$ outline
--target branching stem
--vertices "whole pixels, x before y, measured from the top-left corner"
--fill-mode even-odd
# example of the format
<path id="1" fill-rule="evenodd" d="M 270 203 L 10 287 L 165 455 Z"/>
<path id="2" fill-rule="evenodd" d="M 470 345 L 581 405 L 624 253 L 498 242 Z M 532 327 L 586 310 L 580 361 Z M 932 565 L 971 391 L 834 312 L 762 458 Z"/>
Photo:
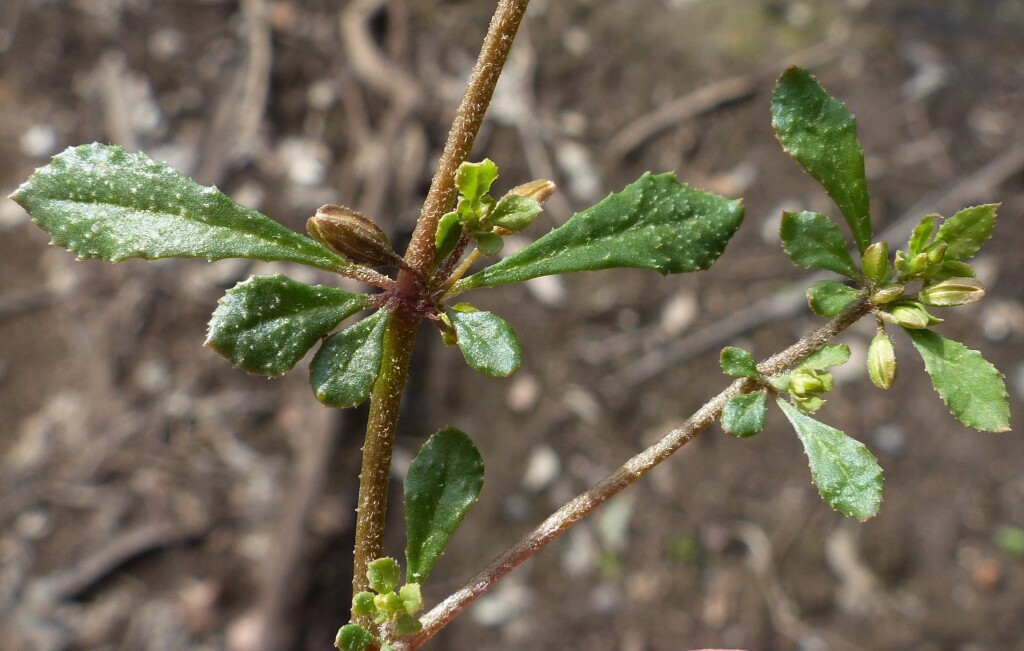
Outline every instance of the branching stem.
<path id="1" fill-rule="evenodd" d="M 736 381 L 704 405 L 680 426 L 672 430 L 656 443 L 635 456 L 613 473 L 567 503 L 471 579 L 463 586 L 421 618 L 423 630 L 417 635 L 395 642 L 394 651 L 411 651 L 420 647 L 479 597 L 493 587 L 500 579 L 616 494 L 635 482 L 686 444 L 718 418 L 725 404 L 731 397 L 756 389 L 759 385 L 749 378 Z M 764 377 L 771 377 L 791 368 L 868 313 L 872 306 L 866 297 L 853 304 L 842 314 L 805 336 L 785 350 L 758 364 L 758 370 Z"/>

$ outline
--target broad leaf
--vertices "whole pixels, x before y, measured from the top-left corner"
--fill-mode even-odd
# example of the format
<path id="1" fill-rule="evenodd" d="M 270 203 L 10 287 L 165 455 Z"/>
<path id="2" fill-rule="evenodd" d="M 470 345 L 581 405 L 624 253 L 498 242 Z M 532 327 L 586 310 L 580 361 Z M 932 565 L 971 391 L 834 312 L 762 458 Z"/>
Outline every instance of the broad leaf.
<path id="1" fill-rule="evenodd" d="M 329 406 L 343 408 L 358 406 L 368 398 L 379 371 L 383 352 L 384 336 L 388 319 L 387 311 L 379 311 L 327 339 L 320 348 L 310 366 L 310 378 L 312 387 L 318 400 Z"/>
<path id="2" fill-rule="evenodd" d="M 212 260 L 235 257 L 293 262 L 335 271 L 350 266 L 348 262 L 315 241 L 298 234 L 263 215 L 233 202 L 216 188 L 201 186 L 167 166 L 140 154 L 128 153 L 119 147 L 91 144 L 68 149 L 53 158 L 50 164 L 39 169 L 11 196 L 29 212 L 34 222 L 50 234 L 54 243 L 69 249 L 81 258 L 98 258 L 115 263 L 130 258 L 202 257 Z"/>
<path id="3" fill-rule="evenodd" d="M 750 437 L 762 431 L 765 425 L 767 392 L 764 389 L 750 393 L 734 396 L 727 401 L 722 411 L 721 422 L 724 431 L 731 435 L 742 438 Z"/>
<path id="4" fill-rule="evenodd" d="M 883 486 L 882 471 L 875 457 L 863 444 L 835 429 L 808 416 L 787 401 L 776 399 L 779 405 L 794 428 L 804 448 L 809 461 L 813 481 L 823 499 L 839 512 L 864 522 L 877 514 L 881 503 Z"/>
<path id="5" fill-rule="evenodd" d="M 320 338 L 327 334 L 346 318 L 367 307 L 368 296 L 319 285 L 312 286 L 292 280 L 282 275 L 252 277 L 236 285 L 221 298 L 209 324 L 206 344 L 247 372 L 269 376 L 279 376 L 292 368 Z"/>
<path id="6" fill-rule="evenodd" d="M 942 223 L 935 238 L 935 242 L 942 242 L 947 244 L 945 259 L 950 260 L 961 260 L 972 257 L 989 238 L 994 227 L 998 204 L 985 204 L 961 210 Z"/>
<path id="7" fill-rule="evenodd" d="M 851 352 L 849 348 L 846 344 L 838 344 L 836 345 L 825 345 L 811 354 L 799 365 L 800 367 L 815 370 L 823 370 L 835 366 L 840 366 L 850 359 Z"/>
<path id="8" fill-rule="evenodd" d="M 1008 397 L 1002 374 L 977 351 L 969 349 L 962 344 L 945 338 L 929 330 L 905 329 L 913 344 L 920 354 L 936 391 L 956 418 L 965 425 L 982 431 L 1001 432 L 1010 430 Z"/>
<path id="9" fill-rule="evenodd" d="M 823 280 L 815 283 L 808 289 L 806 294 L 809 306 L 814 313 L 827 318 L 832 318 L 837 316 L 859 298 L 861 292 L 856 289 L 835 281 Z"/>
<path id="10" fill-rule="evenodd" d="M 794 263 L 808 269 L 826 269 L 854 279 L 861 277 L 861 272 L 849 254 L 846 242 L 836 225 L 827 217 L 818 213 L 805 211 L 801 212 L 784 212 L 781 222 L 780 236 L 784 250 Z"/>
<path id="11" fill-rule="evenodd" d="M 465 304 L 460 304 L 446 313 L 455 330 L 459 347 L 467 363 L 477 371 L 495 377 L 507 377 L 517 369 L 521 362 L 521 346 L 516 334 L 508 323 L 499 317 L 489 312 L 476 310 Z"/>
<path id="12" fill-rule="evenodd" d="M 575 215 L 565 223 L 514 254 L 458 283 L 456 288 L 467 289 L 524 281 L 540 276 L 621 267 L 649 269 L 665 274 L 695 271 L 709 267 L 721 254 L 743 219 L 743 204 L 698 190 L 677 181 L 673 174 L 645 175 L 621 192 L 612 194 L 595 205 Z"/>
<path id="13" fill-rule="evenodd" d="M 478 450 L 466 434 L 454 428 L 446 428 L 434 434 L 423 446 L 411 464 L 404 483 L 404 500 L 407 530 L 406 567 L 407 581 L 422 584 L 427 577 L 482 488 L 484 473 L 484 465 Z"/>
<path id="14" fill-rule="evenodd" d="M 757 369 L 755 361 L 749 352 L 737 347 L 726 347 L 721 351 L 720 358 L 720 364 L 725 374 L 737 378 L 758 378 L 760 374 Z"/>
<path id="15" fill-rule="evenodd" d="M 865 174 L 863 152 L 858 140 L 855 120 L 841 103 L 828 95 L 809 72 L 794 66 L 786 70 L 779 80 L 774 91 L 772 105 L 772 121 L 777 136 L 785 151 L 800 163 L 807 172 L 821 184 L 840 209 L 853 234 L 858 249 L 862 254 L 871 242 L 872 234 L 869 199 Z"/>
<path id="16" fill-rule="evenodd" d="M 541 205 L 537 200 L 530 197 L 509 194 L 501 198 L 497 203 L 488 218 L 493 225 L 501 227 L 513 232 L 518 232 L 529 226 L 542 211 Z"/>

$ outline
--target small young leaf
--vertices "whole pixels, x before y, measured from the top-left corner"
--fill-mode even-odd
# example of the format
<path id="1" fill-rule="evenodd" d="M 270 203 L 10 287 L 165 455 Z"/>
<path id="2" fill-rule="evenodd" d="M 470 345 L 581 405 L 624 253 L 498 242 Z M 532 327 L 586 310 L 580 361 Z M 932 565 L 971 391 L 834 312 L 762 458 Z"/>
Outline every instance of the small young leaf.
<path id="1" fill-rule="evenodd" d="M 982 431 L 1001 432 L 1010 430 L 1008 397 L 1002 374 L 977 351 L 969 349 L 962 344 L 945 338 L 929 330 L 905 329 L 913 344 L 920 354 L 936 391 L 956 418 L 965 425 Z"/>
<path id="2" fill-rule="evenodd" d="M 395 634 L 401 636 L 410 635 L 418 632 L 422 630 L 422 624 L 418 618 L 408 613 L 403 612 L 396 617 L 395 626 Z"/>
<path id="3" fill-rule="evenodd" d="M 456 287 L 462 290 L 524 281 L 540 276 L 621 267 L 651 269 L 663 274 L 689 272 L 709 267 L 719 256 L 742 221 L 743 203 L 694 189 L 676 180 L 673 174 L 645 175 L 621 192 L 612 194 L 595 205 L 575 215 L 564 224 L 515 253 L 459 282 Z"/>
<path id="4" fill-rule="evenodd" d="M 387 311 L 380 310 L 372 315 L 328 338 L 319 349 L 310 366 L 311 385 L 318 399 L 326 405 L 341 408 L 356 407 L 369 397 L 380 367 L 383 351 L 383 340 L 388 318 Z"/>
<path id="5" fill-rule="evenodd" d="M 478 450 L 466 434 L 454 428 L 446 428 L 434 434 L 423 446 L 411 464 L 404 483 L 404 500 L 407 530 L 406 564 L 407 580 L 422 584 L 427 577 L 471 505 L 475 502 L 483 485 L 484 465 Z"/>
<path id="6" fill-rule="evenodd" d="M 931 243 L 936 223 L 942 218 L 937 214 L 929 214 L 924 217 L 914 229 L 908 241 L 908 253 L 911 258 L 923 252 L 927 246 Z"/>
<path id="7" fill-rule="evenodd" d="M 882 471 L 876 459 L 864 445 L 840 431 L 809 417 L 787 401 L 778 398 L 777 402 L 796 431 L 808 457 L 813 480 L 824 500 L 839 512 L 862 521 L 869 519 L 877 514 L 881 503 L 883 486 Z"/>
<path id="8" fill-rule="evenodd" d="M 398 593 L 402 603 L 403 608 L 408 614 L 412 615 L 423 609 L 423 601 L 421 591 L 421 587 L 419 583 L 408 583 L 400 589 Z"/>
<path id="9" fill-rule="evenodd" d="M 372 644 L 376 642 L 376 638 L 373 634 L 356 624 L 349 623 L 343 626 L 338 633 L 335 642 L 335 647 L 341 651 L 361 651 Z"/>
<path id="10" fill-rule="evenodd" d="M 772 121 L 777 136 L 785 151 L 800 163 L 807 172 L 821 184 L 840 209 L 852 232 L 859 251 L 863 253 L 872 240 L 869 199 L 865 174 L 863 152 L 858 140 L 855 120 L 842 104 L 828 95 L 809 72 L 794 66 L 786 70 L 777 83 L 772 100 Z"/>
<path id="11" fill-rule="evenodd" d="M 374 601 L 375 593 L 367 591 L 363 591 L 353 595 L 352 610 L 353 616 L 360 617 L 364 616 L 369 617 L 373 616 L 377 614 L 377 609 Z"/>
<path id="12" fill-rule="evenodd" d="M 481 253 L 486 256 L 491 256 L 496 255 L 502 250 L 504 243 L 502 237 L 494 233 L 489 232 L 473 234 L 473 237 Z"/>
<path id="13" fill-rule="evenodd" d="M 455 212 L 449 212 L 442 217 L 439 221 L 435 238 L 436 248 L 435 260 L 438 264 L 442 261 L 453 251 L 457 244 L 462 233 L 462 227 L 458 219 L 458 214 Z"/>
<path id="14" fill-rule="evenodd" d="M 504 228 L 512 232 L 518 232 L 529 226 L 542 211 L 541 204 L 535 199 L 528 197 L 512 194 L 508 194 L 499 200 L 488 217 L 489 221 L 494 225 Z"/>
<path id="15" fill-rule="evenodd" d="M 726 347 L 721 351 L 720 358 L 720 364 L 725 374 L 737 378 L 758 378 L 760 374 L 757 370 L 756 363 L 750 353 L 738 347 Z"/>
<path id="16" fill-rule="evenodd" d="M 292 280 L 282 275 L 252 277 L 236 285 L 221 298 L 209 324 L 206 344 L 247 372 L 274 377 L 291 369 L 319 339 L 336 327 L 341 321 L 367 307 L 368 296 L 319 285 L 312 286 Z"/>
<path id="17" fill-rule="evenodd" d="M 370 562 L 367 568 L 366 574 L 369 586 L 380 595 L 393 592 L 396 588 L 400 580 L 401 570 L 396 560 L 389 557 L 383 557 Z"/>
<path id="18" fill-rule="evenodd" d="M 765 425 L 767 391 L 763 389 L 755 392 L 734 396 L 727 401 L 722 411 L 721 422 L 724 431 L 731 435 L 741 438 L 751 437 L 763 430 Z"/>
<path id="19" fill-rule="evenodd" d="M 845 344 L 839 344 L 837 345 L 826 345 L 812 353 L 799 365 L 800 367 L 817 371 L 844 364 L 849 360 L 851 353 L 849 347 Z"/>
<path id="20" fill-rule="evenodd" d="M 456 174 L 456 184 L 461 194 L 472 204 L 480 200 L 489 190 L 491 185 L 498 175 L 498 169 L 495 163 L 488 158 L 479 163 L 471 163 L 465 162 L 460 165 Z"/>
<path id="21" fill-rule="evenodd" d="M 453 309 L 446 312 L 457 335 L 457 342 L 467 363 L 477 371 L 493 377 L 507 377 L 518 368 L 521 362 L 521 348 L 518 338 L 509 324 L 498 316 L 486 311 L 465 311 L 461 309 Z"/>
<path id="22" fill-rule="evenodd" d="M 961 210 L 942 223 L 934 241 L 948 244 L 944 259 L 951 260 L 961 260 L 972 257 L 989 238 L 994 227 L 998 204 L 987 204 L 966 208 Z"/>
<path id="23" fill-rule="evenodd" d="M 12 196 L 53 239 L 54 243 L 69 249 L 81 258 L 98 258 L 115 263 L 130 258 L 203 257 L 212 260 L 235 257 L 294 262 L 335 271 L 351 265 L 319 243 L 294 232 L 258 212 L 240 206 L 213 187 L 203 187 L 164 164 L 140 154 L 127 153 L 120 147 L 91 144 L 68 149 L 53 158 L 52 163 L 39 169 Z"/>
<path id="24" fill-rule="evenodd" d="M 814 283 L 807 291 L 807 298 L 809 306 L 814 313 L 827 318 L 834 318 L 840 314 L 860 296 L 859 290 L 835 281 L 824 280 Z"/>
<path id="25" fill-rule="evenodd" d="M 780 234 L 784 250 L 795 264 L 808 269 L 826 269 L 854 279 L 860 278 L 861 273 L 848 252 L 846 242 L 836 225 L 827 217 L 818 213 L 805 211 L 801 212 L 784 212 L 781 223 Z"/>

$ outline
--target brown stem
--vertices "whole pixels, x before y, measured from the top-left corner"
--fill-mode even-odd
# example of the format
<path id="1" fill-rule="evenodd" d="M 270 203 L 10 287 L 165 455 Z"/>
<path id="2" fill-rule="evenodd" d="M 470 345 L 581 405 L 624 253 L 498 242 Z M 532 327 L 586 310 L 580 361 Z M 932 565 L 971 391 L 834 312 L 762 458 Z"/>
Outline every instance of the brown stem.
<path id="1" fill-rule="evenodd" d="M 470 154 L 494 90 L 529 0 L 499 0 L 478 58 L 470 77 L 466 91 L 459 106 L 441 158 L 404 259 L 425 277 L 429 276 L 435 253 L 435 235 L 438 221 L 450 208 L 456 197 L 455 174 L 458 167 Z"/>
<path id="2" fill-rule="evenodd" d="M 423 630 L 414 636 L 394 644 L 395 651 L 410 651 L 421 646 L 508 573 L 612 497 L 639 479 L 686 444 L 718 418 L 726 402 L 733 396 L 753 390 L 758 386 L 752 379 L 737 380 L 703 406 L 681 425 L 671 431 L 655 444 L 633 457 L 613 473 L 567 503 L 486 567 L 458 590 L 422 617 Z M 862 298 L 837 317 L 805 336 L 788 348 L 758 365 L 759 372 L 766 377 L 776 375 L 798 363 L 869 312 L 872 307 L 867 298 Z"/>

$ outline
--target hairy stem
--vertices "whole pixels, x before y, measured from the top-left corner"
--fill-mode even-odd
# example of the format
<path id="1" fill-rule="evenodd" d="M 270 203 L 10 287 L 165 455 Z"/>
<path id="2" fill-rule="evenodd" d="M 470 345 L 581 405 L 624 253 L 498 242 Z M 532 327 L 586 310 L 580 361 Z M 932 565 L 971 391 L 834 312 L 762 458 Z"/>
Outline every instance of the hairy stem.
<path id="1" fill-rule="evenodd" d="M 435 237 L 438 221 L 451 207 L 457 195 L 454 179 L 457 168 L 470 154 L 500 74 L 523 16 L 530 0 L 499 0 L 478 58 L 470 77 L 466 91 L 459 106 L 441 158 L 404 259 L 419 272 L 428 278 L 435 254 Z"/>
<path id="2" fill-rule="evenodd" d="M 726 402 L 733 396 L 756 389 L 758 385 L 750 379 L 740 379 L 710 400 L 681 425 L 671 431 L 655 444 L 633 457 L 617 470 L 567 503 L 471 579 L 467 583 L 421 618 L 423 630 L 415 636 L 395 643 L 394 651 L 409 651 L 419 648 L 479 597 L 493 587 L 500 579 L 616 494 L 635 482 L 686 444 L 718 418 Z M 798 363 L 869 312 L 872 306 L 864 297 L 852 305 L 842 314 L 816 330 L 806 335 L 788 348 L 757 365 L 759 372 L 767 377 L 779 374 Z"/>

